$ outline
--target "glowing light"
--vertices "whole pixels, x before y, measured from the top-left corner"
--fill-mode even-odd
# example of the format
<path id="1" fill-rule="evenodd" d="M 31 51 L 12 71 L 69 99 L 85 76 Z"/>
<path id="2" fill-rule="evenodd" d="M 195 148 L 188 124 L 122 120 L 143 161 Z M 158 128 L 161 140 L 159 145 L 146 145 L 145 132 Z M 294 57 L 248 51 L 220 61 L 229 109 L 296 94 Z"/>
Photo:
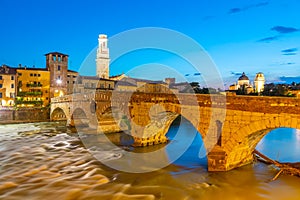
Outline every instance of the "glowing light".
<path id="1" fill-rule="evenodd" d="M 61 84 L 62 82 L 62 80 L 58 79 L 56 81 L 57 84 Z"/>
<path id="2" fill-rule="evenodd" d="M 63 90 L 62 92 L 60 89 L 59 96 L 59 97 L 64 96 Z"/>

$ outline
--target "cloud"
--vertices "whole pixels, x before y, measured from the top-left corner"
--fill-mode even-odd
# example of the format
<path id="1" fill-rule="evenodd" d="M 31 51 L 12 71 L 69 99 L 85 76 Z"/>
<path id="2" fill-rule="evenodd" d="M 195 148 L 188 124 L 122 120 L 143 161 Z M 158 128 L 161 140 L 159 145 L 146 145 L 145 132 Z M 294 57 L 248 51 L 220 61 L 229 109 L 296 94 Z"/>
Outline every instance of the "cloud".
<path id="1" fill-rule="evenodd" d="M 296 53 L 283 53 L 285 54 L 281 54 L 284 55 L 288 56 L 297 55 Z"/>
<path id="2" fill-rule="evenodd" d="M 242 75 L 242 72 L 237 72 L 231 71 L 232 76 L 233 75 L 238 76 Z"/>
<path id="3" fill-rule="evenodd" d="M 242 8 L 236 8 L 238 7 L 234 8 L 231 8 L 228 12 L 228 14 L 232 14 L 237 13 L 248 10 L 254 8 L 265 6 L 269 4 L 269 2 L 262 2 L 255 4 L 251 4 L 246 6 Z"/>
<path id="4" fill-rule="evenodd" d="M 294 53 L 298 51 L 298 49 L 296 48 L 288 48 L 290 49 L 285 49 L 280 52 L 284 53 Z"/>
<path id="5" fill-rule="evenodd" d="M 279 26 L 275 26 L 270 29 L 273 31 L 275 31 L 281 34 L 285 34 L 299 31 L 299 29 L 292 27 Z"/>
<path id="6" fill-rule="evenodd" d="M 229 10 L 228 13 L 231 14 L 237 13 L 242 11 L 242 9 L 238 8 L 233 8 Z"/>
<path id="7" fill-rule="evenodd" d="M 292 62 L 287 62 L 285 63 L 280 63 L 280 65 L 293 65 L 297 63 Z"/>
<path id="8" fill-rule="evenodd" d="M 278 39 L 280 37 L 278 36 L 270 36 L 272 37 L 267 37 L 259 40 L 256 42 L 271 42 Z"/>
<path id="9" fill-rule="evenodd" d="M 259 40 L 256 42 L 270 42 L 276 40 L 281 36 L 285 34 L 291 33 L 294 32 L 300 31 L 300 29 L 299 29 L 292 27 L 279 26 L 275 26 L 270 29 L 270 30 L 275 31 L 279 34 L 276 36 L 267 37 Z M 282 52 L 285 53 L 292 53 L 290 52 Z"/>

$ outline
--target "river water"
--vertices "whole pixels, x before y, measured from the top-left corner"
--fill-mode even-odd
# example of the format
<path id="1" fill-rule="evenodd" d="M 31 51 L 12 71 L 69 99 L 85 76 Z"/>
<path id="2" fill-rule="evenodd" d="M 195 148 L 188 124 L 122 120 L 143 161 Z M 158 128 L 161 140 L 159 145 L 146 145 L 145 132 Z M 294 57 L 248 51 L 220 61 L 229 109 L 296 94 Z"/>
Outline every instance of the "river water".
<path id="1" fill-rule="evenodd" d="M 31 200 L 50 199 L 64 200 L 79 199 L 101 199 L 183 199 L 187 200 L 196 199 L 222 199 L 226 200 L 245 199 L 300 199 L 300 178 L 282 175 L 275 181 L 270 181 L 277 172 L 273 167 L 260 163 L 255 163 L 227 172 L 211 173 L 207 171 L 206 157 L 199 156 L 199 147 L 202 143 L 200 135 L 193 135 L 194 141 L 184 154 L 172 164 L 156 171 L 141 174 L 137 173 L 128 173 L 116 170 L 106 166 L 93 157 L 82 143 L 76 131 L 66 128 L 62 123 L 54 122 L 40 123 L 0 125 L 0 199 L 10 200 L 19 199 Z M 290 129 L 276 129 L 262 140 L 257 148 L 262 152 L 276 159 L 284 161 L 300 161 L 300 134 L 298 130 Z M 117 153 L 121 154 L 124 150 L 138 153 L 156 150 L 157 147 L 137 148 L 125 147 Z M 183 137 L 190 137 L 195 131 L 188 122 L 183 121 L 182 125 L 185 131 Z M 170 139 L 174 138 L 174 134 L 178 129 L 178 125 L 174 124 L 167 135 Z M 172 157 L 173 150 L 168 150 L 166 157 Z M 110 134 L 111 139 L 118 138 L 119 134 Z M 114 148 L 113 159 L 117 159 Z M 102 155 L 107 157 L 107 153 Z"/>

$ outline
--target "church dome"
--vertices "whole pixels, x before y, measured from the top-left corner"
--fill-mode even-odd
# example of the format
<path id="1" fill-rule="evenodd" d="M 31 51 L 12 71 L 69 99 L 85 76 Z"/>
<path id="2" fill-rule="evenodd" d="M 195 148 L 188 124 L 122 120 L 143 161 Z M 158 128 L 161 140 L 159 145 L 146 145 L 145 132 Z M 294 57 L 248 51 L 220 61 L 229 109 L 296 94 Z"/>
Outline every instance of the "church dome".
<path id="1" fill-rule="evenodd" d="M 249 80 L 249 78 L 245 75 L 244 71 L 243 73 L 239 78 L 238 80 Z"/>

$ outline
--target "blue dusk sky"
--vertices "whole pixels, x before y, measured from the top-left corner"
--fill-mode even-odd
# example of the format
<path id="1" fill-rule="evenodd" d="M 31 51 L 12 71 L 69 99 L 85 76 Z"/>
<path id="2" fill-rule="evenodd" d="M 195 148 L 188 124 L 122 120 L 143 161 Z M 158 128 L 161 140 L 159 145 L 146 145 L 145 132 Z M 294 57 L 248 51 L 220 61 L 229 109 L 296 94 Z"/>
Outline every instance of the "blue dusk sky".
<path id="1" fill-rule="evenodd" d="M 110 37 L 131 29 L 147 27 L 157 27 L 169 29 L 179 32 L 191 38 L 201 45 L 214 62 L 223 79 L 226 86 L 237 80 L 241 72 L 245 72 L 252 82 L 257 72 L 263 72 L 268 82 L 300 81 L 300 0 L 188 0 L 184 1 L 172 0 L 104 0 L 69 1 L 53 0 L 49 1 L 33 0 L 0 0 L 0 23 L 1 27 L 0 38 L 0 64 L 5 64 L 11 66 L 25 65 L 29 67 L 45 67 L 45 53 L 56 51 L 64 53 L 69 55 L 69 68 L 90 75 L 95 75 L 94 53 L 98 43 L 98 35 L 102 33 L 106 34 Z M 200 72 L 192 69 L 186 61 L 178 58 L 170 53 L 148 49 L 148 50 L 132 52 L 111 63 L 110 75 L 115 75 L 124 72 L 130 75 L 143 77 L 146 73 L 151 78 L 173 77 L 172 69 L 175 76 L 190 81 L 198 81 Z M 180 40 L 177 45 L 182 45 Z M 86 58 L 90 57 L 89 63 Z M 109 51 L 113 51 L 112 46 Z"/>

